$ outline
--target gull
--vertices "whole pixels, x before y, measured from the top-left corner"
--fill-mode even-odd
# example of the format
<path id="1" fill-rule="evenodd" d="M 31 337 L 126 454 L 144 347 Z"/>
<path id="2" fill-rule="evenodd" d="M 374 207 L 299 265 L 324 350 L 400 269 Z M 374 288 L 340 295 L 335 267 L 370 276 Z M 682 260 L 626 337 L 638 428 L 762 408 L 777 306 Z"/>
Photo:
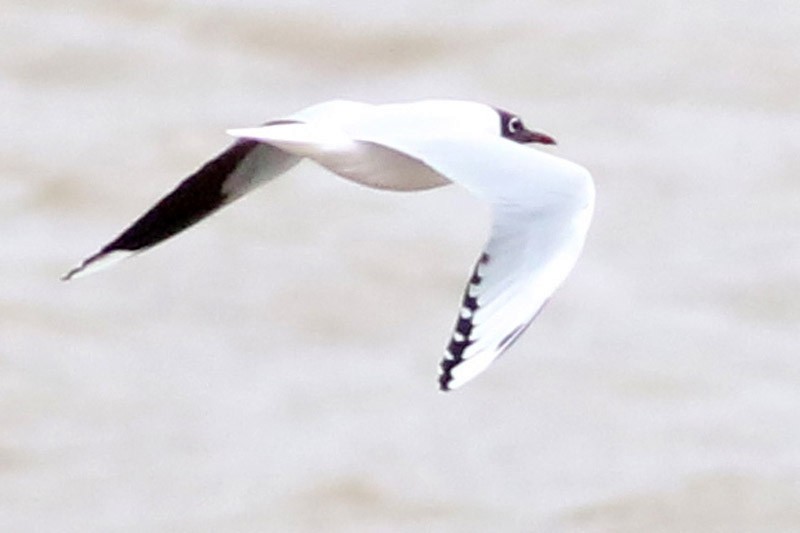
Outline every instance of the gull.
<path id="1" fill-rule="evenodd" d="M 62 276 L 66 280 L 83 275 L 150 248 L 180 232 L 238 198 L 290 169 L 306 157 L 341 177 L 372 188 L 399 191 L 418 191 L 456 183 L 492 205 L 491 234 L 470 275 L 452 334 L 440 365 L 439 386 L 442 391 L 456 389 L 477 376 L 519 338 L 571 271 L 582 250 L 593 212 L 595 192 L 591 175 L 584 167 L 527 145 L 531 143 L 556 144 L 551 136 L 527 129 L 518 115 L 486 104 L 457 100 L 435 100 L 377 105 L 333 99 L 256 127 L 227 130 L 237 141 L 182 182 L 107 245 Z"/>

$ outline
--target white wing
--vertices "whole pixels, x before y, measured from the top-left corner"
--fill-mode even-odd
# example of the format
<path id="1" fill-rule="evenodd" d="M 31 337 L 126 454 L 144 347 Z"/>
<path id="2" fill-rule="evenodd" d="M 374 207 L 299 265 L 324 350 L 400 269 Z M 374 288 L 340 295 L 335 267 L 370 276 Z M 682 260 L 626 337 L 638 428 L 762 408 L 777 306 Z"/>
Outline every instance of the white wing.
<path id="1" fill-rule="evenodd" d="M 588 226 L 590 207 L 585 211 L 551 209 L 539 211 L 520 206 L 496 205 L 493 211 L 494 220 L 489 241 L 475 266 L 464 295 L 454 332 L 441 363 L 440 385 L 443 391 L 458 388 L 484 370 L 518 338 L 537 315 L 552 294 L 568 275 L 580 253 Z"/>
<path id="2" fill-rule="evenodd" d="M 384 145 L 414 158 L 493 204 L 493 222 L 490 239 L 474 270 L 464 296 L 453 336 L 441 365 L 440 385 L 443 391 L 457 388 L 476 376 L 512 344 L 531 322 L 551 295 L 564 280 L 574 265 L 581 251 L 594 209 L 594 187 L 588 171 L 576 164 L 499 137 L 469 136 L 449 138 L 430 135 L 426 138 L 396 137 L 390 132 L 372 132 L 365 134 L 354 133 L 355 138 Z"/>

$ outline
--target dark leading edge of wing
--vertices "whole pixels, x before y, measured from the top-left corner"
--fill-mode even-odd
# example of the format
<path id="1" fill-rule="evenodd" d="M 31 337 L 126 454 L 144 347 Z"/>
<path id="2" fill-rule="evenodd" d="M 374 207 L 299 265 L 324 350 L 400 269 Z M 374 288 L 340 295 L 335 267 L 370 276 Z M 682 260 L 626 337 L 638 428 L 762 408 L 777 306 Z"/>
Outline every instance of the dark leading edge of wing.
<path id="1" fill-rule="evenodd" d="M 259 143 L 255 141 L 246 140 L 237 142 L 180 183 L 176 188 L 138 219 L 122 233 L 98 252 L 84 261 L 80 266 L 67 273 L 62 279 L 67 280 L 100 258 L 115 251 L 139 252 L 163 241 L 196 223 L 224 205 L 230 199 L 223 190 L 224 184 L 237 167 L 255 148 Z"/>
<path id="2" fill-rule="evenodd" d="M 461 306 L 453 335 L 449 344 L 446 349 L 447 355 L 440 363 L 439 387 L 441 391 L 450 391 L 450 383 L 453 379 L 452 370 L 463 361 L 463 352 L 475 341 L 471 336 L 474 325 L 473 321 L 475 313 L 479 307 L 477 297 L 470 294 L 471 289 L 479 286 L 483 279 L 479 272 L 480 266 L 489 263 L 490 257 L 484 251 L 475 265 L 470 279 L 464 292 Z"/>

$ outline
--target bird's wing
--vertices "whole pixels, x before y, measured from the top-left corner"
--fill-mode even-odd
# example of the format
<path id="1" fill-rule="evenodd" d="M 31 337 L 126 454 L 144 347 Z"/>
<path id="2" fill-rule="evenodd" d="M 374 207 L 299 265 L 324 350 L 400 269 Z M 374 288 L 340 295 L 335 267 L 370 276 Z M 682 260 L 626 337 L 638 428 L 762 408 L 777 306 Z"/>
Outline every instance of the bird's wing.
<path id="1" fill-rule="evenodd" d="M 594 208 L 594 187 L 589 173 L 581 166 L 505 139 L 490 137 L 438 137 L 435 131 L 420 137 L 397 137 L 390 132 L 373 130 L 366 133 L 353 132 L 355 138 L 384 145 L 419 160 L 452 181 L 458 183 L 493 204 L 493 221 L 490 238 L 474 269 L 465 292 L 453 335 L 441 364 L 440 386 L 443 391 L 458 388 L 484 370 L 518 338 L 572 269 L 582 249 Z"/>
<path id="2" fill-rule="evenodd" d="M 464 293 L 455 328 L 440 366 L 439 388 L 446 390 L 458 388 L 484 370 L 522 334 L 573 267 L 580 253 L 588 226 L 588 214 L 579 210 L 554 208 L 545 210 L 530 209 L 520 206 L 494 205 L 493 220 L 490 238 L 474 268 Z"/>
<path id="3" fill-rule="evenodd" d="M 287 151 L 274 144 L 268 144 L 250 139 L 239 139 L 224 151 L 182 182 L 116 238 L 63 276 L 64 280 L 84 275 L 106 267 L 120 260 L 145 250 L 188 228 L 249 191 L 285 172 L 300 161 L 306 155 L 297 151 Z M 370 111 L 375 106 L 344 100 L 335 100 L 310 106 L 286 118 L 267 122 L 264 126 L 278 126 L 278 131 L 285 131 L 279 126 L 299 124 L 305 121 L 320 121 L 324 124 L 353 120 Z M 326 135 L 329 128 L 324 127 L 317 129 L 308 129 L 318 137 L 313 139 L 302 138 L 306 146 L 315 151 L 330 140 Z"/>
<path id="4" fill-rule="evenodd" d="M 283 173 L 296 164 L 301 158 L 283 151 L 276 147 L 249 140 L 239 140 L 187 178 L 112 241 L 63 276 L 65 280 L 84 275 L 110 265 L 119 260 L 143 251 L 186 229 L 251 190 Z"/>

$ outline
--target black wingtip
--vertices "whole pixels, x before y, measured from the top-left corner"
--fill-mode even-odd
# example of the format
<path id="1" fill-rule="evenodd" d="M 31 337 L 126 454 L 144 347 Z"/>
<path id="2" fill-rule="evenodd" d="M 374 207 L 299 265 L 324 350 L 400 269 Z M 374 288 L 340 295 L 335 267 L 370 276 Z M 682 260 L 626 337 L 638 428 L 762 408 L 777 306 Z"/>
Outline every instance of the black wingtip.
<path id="1" fill-rule="evenodd" d="M 106 268 L 122 260 L 135 254 L 135 251 L 113 248 L 107 246 L 95 254 L 90 256 L 61 276 L 61 281 L 68 281 L 72 279 L 78 278 Z"/>
<path id="2" fill-rule="evenodd" d="M 228 198 L 223 189 L 225 181 L 241 162 L 259 144 L 254 141 L 238 141 L 226 150 L 183 181 L 171 192 L 138 219 L 119 236 L 106 246 L 105 251 L 118 249 L 138 252 L 151 247 L 169 238 L 193 225 L 215 211 L 227 202 Z"/>
<path id="3" fill-rule="evenodd" d="M 162 199 L 98 252 L 64 274 L 60 279 L 67 281 L 90 273 L 115 262 L 119 259 L 142 252 L 171 237 L 196 223 L 226 204 L 230 199 L 224 190 L 224 182 L 259 143 L 253 141 L 238 141 L 180 183 L 176 188 Z"/>
<path id="4" fill-rule="evenodd" d="M 474 267 L 468 284 L 462 299 L 461 308 L 450 342 L 447 347 L 445 357 L 440 364 L 439 386 L 442 392 L 447 392 L 453 390 L 450 385 L 453 380 L 452 370 L 464 360 L 463 353 L 474 341 L 472 337 L 473 323 L 474 316 L 479 307 L 477 296 L 470 296 L 470 290 L 480 285 L 483 279 L 479 271 L 480 267 L 490 261 L 489 253 L 483 252 Z"/>
<path id="5" fill-rule="evenodd" d="M 69 281 L 82 270 L 82 265 L 74 267 L 65 273 L 60 276 L 60 281 L 65 282 Z"/>
<path id="6" fill-rule="evenodd" d="M 440 363 L 441 372 L 438 379 L 439 387 L 440 392 L 448 392 L 451 390 L 449 385 L 452 380 L 452 376 L 450 372 L 451 368 L 454 366 L 455 362 L 449 359 L 445 359 Z"/>

